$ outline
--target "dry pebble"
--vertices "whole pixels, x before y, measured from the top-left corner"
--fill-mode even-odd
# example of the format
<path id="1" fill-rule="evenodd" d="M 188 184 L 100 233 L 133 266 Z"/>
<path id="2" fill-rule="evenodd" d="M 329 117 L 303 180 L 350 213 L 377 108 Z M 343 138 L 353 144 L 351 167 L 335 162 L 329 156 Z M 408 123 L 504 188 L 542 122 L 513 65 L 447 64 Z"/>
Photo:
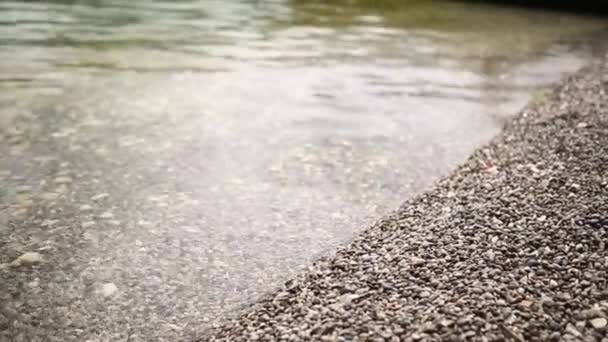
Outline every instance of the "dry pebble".
<path id="1" fill-rule="evenodd" d="M 608 322 L 607 322 L 606 318 L 602 318 L 596 318 L 591 320 L 590 322 L 592 326 L 596 329 L 600 330 L 605 328 Z"/>
<path id="2" fill-rule="evenodd" d="M 199 340 L 204 341 L 528 341 L 605 341 L 608 310 L 608 249 L 608 104 L 608 66 L 600 61 L 564 81 L 548 98 L 531 104 L 488 145 L 478 151 L 449 177 L 438 182 L 433 190 L 407 202 L 398 210 L 373 226 L 331 256 L 320 259 L 306 271 L 235 318 L 225 321 Z"/>

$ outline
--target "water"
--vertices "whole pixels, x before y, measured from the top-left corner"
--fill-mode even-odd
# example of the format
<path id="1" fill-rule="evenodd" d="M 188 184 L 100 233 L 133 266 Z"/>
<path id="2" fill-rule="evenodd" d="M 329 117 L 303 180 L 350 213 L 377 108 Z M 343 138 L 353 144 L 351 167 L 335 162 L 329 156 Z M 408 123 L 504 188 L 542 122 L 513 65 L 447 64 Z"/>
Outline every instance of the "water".
<path id="1" fill-rule="evenodd" d="M 0 295 L 5 307 L 18 313 L 15 320 L 0 315 L 0 340 L 113 341 L 186 340 L 276 286 L 320 255 L 326 254 L 408 198 L 426 189 L 498 132 L 505 119 L 517 112 L 538 89 L 573 71 L 602 51 L 594 37 L 601 37 L 606 21 L 564 14 L 435 1 L 200 1 L 90 1 L 0 1 L 0 264 Z M 28 250 L 41 253 L 45 261 L 33 268 L 7 265 Z"/>

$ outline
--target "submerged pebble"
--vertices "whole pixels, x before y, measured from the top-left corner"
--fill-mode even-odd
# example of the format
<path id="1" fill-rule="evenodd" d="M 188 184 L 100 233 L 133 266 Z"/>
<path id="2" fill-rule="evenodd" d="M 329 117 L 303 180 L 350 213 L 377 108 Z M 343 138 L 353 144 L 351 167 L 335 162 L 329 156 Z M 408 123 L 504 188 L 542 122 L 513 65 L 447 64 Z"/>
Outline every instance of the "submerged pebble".
<path id="1" fill-rule="evenodd" d="M 36 264 L 42 262 L 43 258 L 41 254 L 36 252 L 26 252 L 20 256 L 11 263 L 11 266 L 15 267 L 24 266 L 28 266 Z"/>

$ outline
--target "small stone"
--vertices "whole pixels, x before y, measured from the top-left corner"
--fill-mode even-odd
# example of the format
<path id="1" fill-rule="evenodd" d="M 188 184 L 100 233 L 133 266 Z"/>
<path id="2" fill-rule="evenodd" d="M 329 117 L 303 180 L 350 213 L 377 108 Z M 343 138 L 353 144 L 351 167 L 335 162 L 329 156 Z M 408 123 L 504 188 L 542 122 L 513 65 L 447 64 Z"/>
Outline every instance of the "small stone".
<path id="1" fill-rule="evenodd" d="M 413 265 L 418 266 L 423 265 L 425 262 L 425 260 L 419 257 L 415 257 L 415 256 L 410 259 L 410 260 Z"/>
<path id="2" fill-rule="evenodd" d="M 54 183 L 57 184 L 67 184 L 72 183 L 72 179 L 70 177 L 62 176 L 63 177 L 58 177 L 53 180 Z"/>
<path id="3" fill-rule="evenodd" d="M 87 204 L 86 204 L 79 206 L 79 210 L 83 211 L 87 211 L 92 210 L 92 206 Z"/>
<path id="4" fill-rule="evenodd" d="M 590 322 L 593 327 L 594 328 L 598 330 L 604 329 L 607 326 L 608 322 L 606 319 L 607 318 L 599 317 L 601 318 L 596 318 L 591 320 Z"/>
<path id="5" fill-rule="evenodd" d="M 585 122 L 581 122 L 577 124 L 577 128 L 587 128 L 588 126 L 589 125 Z"/>
<path id="6" fill-rule="evenodd" d="M 422 331 L 427 333 L 431 333 L 437 330 L 435 329 L 437 328 L 435 324 L 431 322 L 426 322 L 428 323 L 423 324 L 422 329 Z"/>
<path id="7" fill-rule="evenodd" d="M 7 318 L 13 320 L 17 319 L 19 316 L 19 314 L 12 308 L 3 303 L 0 303 L 0 314 L 5 316 Z"/>
<path id="8" fill-rule="evenodd" d="M 104 297 L 107 298 L 113 296 L 118 290 L 118 289 L 114 283 L 105 283 L 101 288 L 99 293 Z"/>
<path id="9" fill-rule="evenodd" d="M 45 219 L 41 224 L 41 226 L 45 227 L 49 227 L 54 225 L 59 222 L 59 220 L 55 220 Z"/>
<path id="10" fill-rule="evenodd" d="M 576 337 L 580 337 L 581 335 L 581 334 L 575 326 L 570 323 L 568 323 L 565 330 L 566 330 L 567 333 Z"/>
<path id="11" fill-rule="evenodd" d="M 490 300 L 494 299 L 494 297 L 491 293 L 487 292 L 486 292 L 484 293 L 483 293 L 481 297 L 486 300 Z"/>
<path id="12" fill-rule="evenodd" d="M 582 316 L 588 319 L 600 317 L 604 316 L 602 310 L 598 307 L 596 307 L 582 312 Z"/>
<path id="13" fill-rule="evenodd" d="M 549 285 L 553 288 L 557 287 L 559 285 L 556 281 L 552 279 L 551 281 L 550 279 Z"/>
<path id="14" fill-rule="evenodd" d="M 32 252 L 26 252 L 12 262 L 11 265 L 12 266 L 16 267 L 21 266 L 27 266 L 39 263 L 43 260 L 42 256 L 40 253 Z"/>
<path id="15" fill-rule="evenodd" d="M 423 335 L 422 335 L 418 333 L 414 333 L 411 336 L 410 335 L 411 339 L 415 341 L 420 340 L 423 338 Z"/>
<path id="16" fill-rule="evenodd" d="M 98 201 L 106 198 L 110 196 L 109 195 L 108 193 L 101 193 L 96 195 L 92 197 L 91 196 L 91 200 L 96 201 Z"/>
<path id="17" fill-rule="evenodd" d="M 554 300 L 552 298 L 545 296 L 541 299 L 541 303 L 543 306 L 550 307 L 554 306 L 555 304 Z"/>
<path id="18" fill-rule="evenodd" d="M 586 323 L 585 321 L 577 321 L 575 325 L 578 331 L 583 331 L 585 329 Z"/>
<path id="19" fill-rule="evenodd" d="M 560 340 L 561 338 L 561 334 L 558 332 L 554 332 L 549 336 L 548 340 L 553 342 L 554 341 L 556 342 Z"/>
<path id="20" fill-rule="evenodd" d="M 533 302 L 529 300 L 523 300 L 519 303 L 519 307 L 520 305 L 521 307 L 526 309 L 530 308 L 533 304 Z"/>
<path id="21" fill-rule="evenodd" d="M 41 200 L 49 201 L 56 200 L 59 196 L 59 194 L 57 193 L 51 192 L 48 192 L 44 193 L 39 196 Z"/>
<path id="22" fill-rule="evenodd" d="M 167 323 L 166 326 L 171 329 L 175 331 L 181 331 L 182 329 L 182 327 L 178 326 L 180 325 L 169 323 Z"/>
<path id="23" fill-rule="evenodd" d="M 475 294 L 480 295 L 484 293 L 484 290 L 482 288 L 478 287 L 472 287 L 470 290 L 471 292 Z"/>
<path id="24" fill-rule="evenodd" d="M 449 327 L 453 325 L 455 322 L 452 320 L 447 319 L 443 319 L 440 323 L 441 325 L 445 327 Z"/>
<path id="25" fill-rule="evenodd" d="M 92 221 L 81 222 L 81 227 L 85 229 L 88 228 L 89 228 L 95 225 L 95 223 L 96 222 Z"/>
<path id="26" fill-rule="evenodd" d="M 114 217 L 114 215 L 110 212 L 105 212 L 100 215 L 100 218 L 105 219 L 110 219 Z"/>

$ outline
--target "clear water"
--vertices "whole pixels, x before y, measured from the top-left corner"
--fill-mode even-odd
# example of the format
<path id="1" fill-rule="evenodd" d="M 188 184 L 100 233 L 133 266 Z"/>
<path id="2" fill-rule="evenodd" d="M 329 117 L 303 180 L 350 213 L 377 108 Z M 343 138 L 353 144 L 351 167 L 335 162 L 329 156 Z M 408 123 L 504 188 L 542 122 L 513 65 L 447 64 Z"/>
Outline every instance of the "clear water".
<path id="1" fill-rule="evenodd" d="M 320 255 L 326 254 L 415 193 L 425 190 L 498 132 L 505 119 L 517 112 L 538 89 L 575 70 L 603 51 L 596 39 L 607 26 L 605 20 L 565 14 L 438 1 L 309 0 L 241 1 L 0 1 L 0 247 L 0 284 L 6 305 L 22 315 L 3 325 L 0 335 L 28 341 L 46 337 L 57 340 L 185 340 L 276 286 Z M 26 251 L 37 251 L 45 257 L 42 265 L 26 270 L 5 265 Z M 104 284 L 115 284 L 117 292 L 104 298 Z"/>

